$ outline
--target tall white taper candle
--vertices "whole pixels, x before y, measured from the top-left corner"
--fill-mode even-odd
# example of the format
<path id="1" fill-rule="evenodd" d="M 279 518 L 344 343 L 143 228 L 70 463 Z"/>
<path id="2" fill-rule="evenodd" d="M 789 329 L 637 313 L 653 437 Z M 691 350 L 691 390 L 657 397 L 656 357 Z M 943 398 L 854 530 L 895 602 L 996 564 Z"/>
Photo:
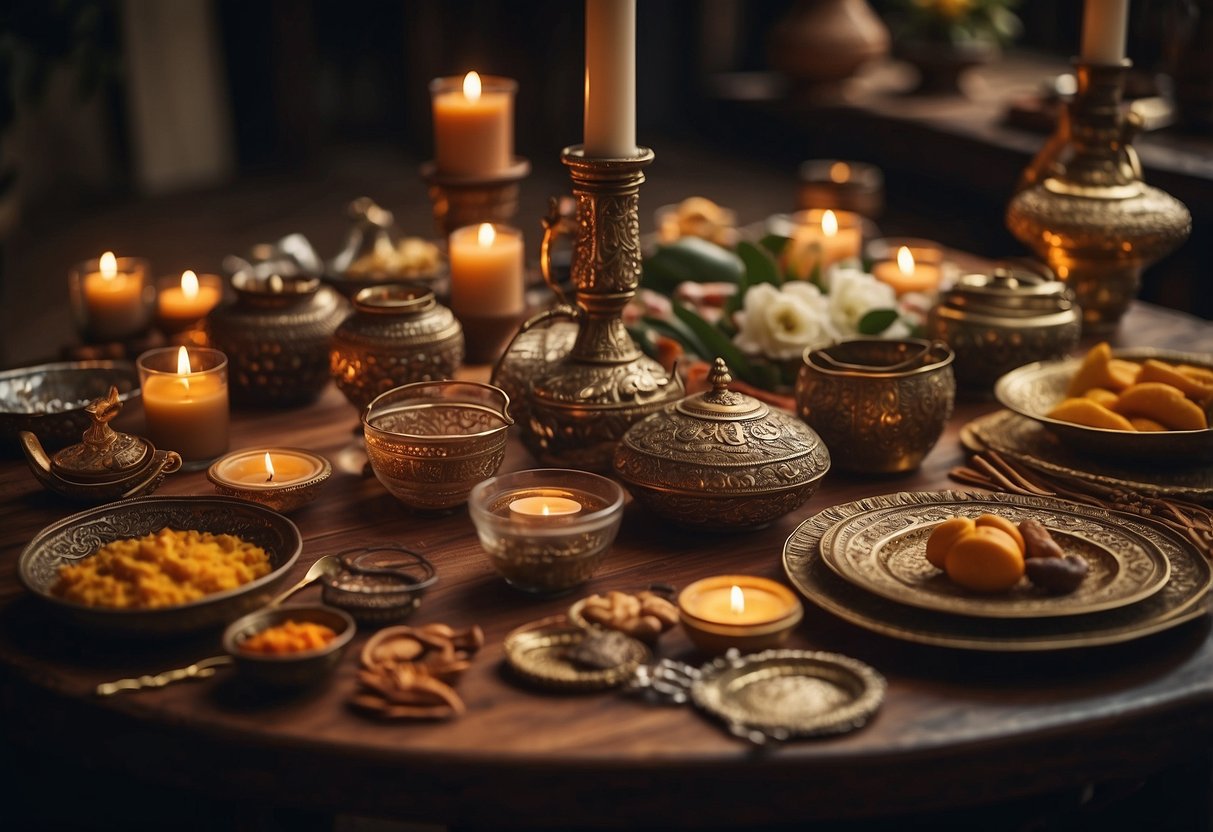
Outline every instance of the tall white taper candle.
<path id="1" fill-rule="evenodd" d="M 1085 62 L 1095 64 L 1119 64 L 1125 57 L 1129 0 L 1086 0 L 1084 15 L 1081 48 L 1081 59 Z"/>
<path id="2" fill-rule="evenodd" d="M 588 158 L 618 158 L 635 156 L 637 150 L 635 121 L 636 105 L 636 0 L 586 0 L 586 67 L 585 90 L 584 151 Z"/>

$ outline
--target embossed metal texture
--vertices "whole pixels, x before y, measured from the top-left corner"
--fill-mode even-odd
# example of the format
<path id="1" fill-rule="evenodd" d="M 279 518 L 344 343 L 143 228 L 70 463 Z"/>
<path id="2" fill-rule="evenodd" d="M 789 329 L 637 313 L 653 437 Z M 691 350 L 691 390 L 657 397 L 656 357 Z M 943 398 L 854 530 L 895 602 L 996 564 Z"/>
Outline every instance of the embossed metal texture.
<path id="1" fill-rule="evenodd" d="M 514 631 L 507 636 L 504 646 L 507 661 L 513 671 L 526 681 L 539 686 L 568 691 L 600 690 L 619 686 L 627 680 L 639 665 L 651 659 L 651 653 L 645 645 L 634 639 L 626 638 L 627 652 L 622 662 L 609 668 L 585 668 L 574 663 L 566 656 L 570 650 L 588 637 L 587 631 L 558 617 L 550 621 L 545 620 Z"/>
<path id="2" fill-rule="evenodd" d="M 976 492 L 943 491 L 939 492 L 903 492 L 878 496 L 830 507 L 806 520 L 788 537 L 783 554 L 784 569 L 793 585 L 812 603 L 857 626 L 895 639 L 960 649 L 1011 652 L 1064 650 L 1123 642 L 1165 630 L 1208 614 L 1207 596 L 1213 577 L 1209 561 L 1185 538 L 1163 527 L 1126 514 L 1074 504 L 1066 506 L 1069 510 L 1117 523 L 1152 542 L 1171 562 L 1171 576 L 1161 590 L 1138 603 L 1085 615 L 1006 619 L 979 618 L 933 611 L 894 603 L 843 580 L 826 564 L 819 551 L 822 538 L 836 523 L 867 512 L 900 506 L 934 506 L 984 501 L 993 514 L 1013 505 L 1046 511 L 1058 505 L 1058 500 Z"/>
<path id="3" fill-rule="evenodd" d="M 615 451 L 614 468 L 634 496 L 651 510 L 682 525 L 708 529 L 747 528 L 764 525 L 801 506 L 811 497 L 830 467 L 830 455 L 820 437 L 804 423 L 749 396 L 728 389 L 732 378 L 723 360 L 717 359 L 709 375 L 713 389 L 668 406 L 629 429 Z"/>
<path id="4" fill-rule="evenodd" d="M 49 363 L 0 372 L 0 450 L 16 453 L 18 434 L 24 430 L 34 433 L 44 446 L 55 448 L 78 442 L 92 421 L 85 408 L 90 402 L 105 394 L 111 386 L 117 386 L 121 403 L 137 400 L 141 397 L 138 375 L 133 363 L 126 361 L 93 360 Z"/>

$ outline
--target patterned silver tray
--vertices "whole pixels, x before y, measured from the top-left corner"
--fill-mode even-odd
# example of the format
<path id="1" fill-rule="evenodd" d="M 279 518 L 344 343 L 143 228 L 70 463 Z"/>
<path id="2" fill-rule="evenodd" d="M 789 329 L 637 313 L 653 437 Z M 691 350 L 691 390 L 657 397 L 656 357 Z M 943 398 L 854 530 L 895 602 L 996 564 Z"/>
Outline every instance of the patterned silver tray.
<path id="1" fill-rule="evenodd" d="M 1163 527 L 1121 513 L 1077 507 L 1112 520 L 1155 544 L 1171 563 L 1171 577 L 1160 591 L 1135 604 L 1085 615 L 1018 619 L 973 618 L 896 604 L 853 585 L 836 575 L 820 556 L 819 546 L 823 536 L 836 523 L 865 512 L 905 505 L 920 506 L 969 500 L 993 501 L 1002 507 L 1023 506 L 1044 510 L 1057 509 L 1059 501 L 1008 495 L 944 491 L 940 492 L 904 492 L 880 496 L 832 507 L 806 520 L 788 537 L 783 554 L 784 569 L 794 586 L 811 602 L 855 625 L 896 639 L 961 649 L 1007 652 L 1060 650 L 1123 642 L 1165 630 L 1208 613 L 1205 600 L 1213 580 L 1209 562 L 1185 539 Z"/>
<path id="2" fill-rule="evenodd" d="M 1170 561 L 1154 544 L 1117 521 L 1060 506 L 1042 509 L 981 498 L 919 505 L 901 505 L 850 517 L 836 524 L 824 536 L 819 547 L 826 562 L 840 577 L 873 593 L 912 606 L 956 614 L 1000 618 L 1026 618 L 1085 614 L 1135 603 L 1160 590 L 1170 575 Z M 1004 593 L 978 594 L 958 585 L 925 559 L 926 540 L 938 524 L 957 515 L 975 518 L 986 513 L 997 514 L 1017 524 L 1031 518 L 1046 526 L 1065 553 L 1084 556 L 1091 570 L 1079 588 L 1068 595 L 1052 595 L 1023 580 Z"/>
<path id="3" fill-rule="evenodd" d="M 1099 457 L 1083 456 L 1068 450 L 1058 438 L 1037 422 L 1008 410 L 1001 410 L 971 421 L 961 429 L 961 440 L 968 449 L 975 452 L 992 450 L 1028 465 L 1046 474 L 1053 474 L 1163 498 L 1178 498 L 1206 504 L 1213 503 L 1213 466 L 1201 464 L 1184 467 L 1130 466 Z"/>

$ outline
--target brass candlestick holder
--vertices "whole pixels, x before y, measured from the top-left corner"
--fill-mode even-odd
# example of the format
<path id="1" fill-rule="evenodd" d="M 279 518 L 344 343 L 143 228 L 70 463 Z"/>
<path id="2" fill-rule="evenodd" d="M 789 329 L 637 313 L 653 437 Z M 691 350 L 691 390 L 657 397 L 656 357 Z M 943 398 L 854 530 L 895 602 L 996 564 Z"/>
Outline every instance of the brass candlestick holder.
<path id="1" fill-rule="evenodd" d="M 1073 288 L 1083 312 L 1084 332 L 1095 333 L 1113 331 L 1139 288 L 1141 269 L 1181 244 L 1191 232 L 1191 215 L 1183 204 L 1160 189 L 1145 184 L 1138 158 L 1130 142 L 1142 124 L 1138 115 L 1121 113 L 1121 101 L 1125 75 L 1131 64 L 1127 60 L 1113 66 L 1075 62 L 1079 91 L 1062 113 L 1056 132 L 1026 170 L 1007 211 L 1007 227 Z"/>
<path id="2" fill-rule="evenodd" d="M 575 342 L 567 354 L 545 366 L 530 379 L 523 439 L 533 454 L 546 464 L 600 471 L 609 471 L 616 443 L 633 423 L 685 394 L 680 378 L 665 371 L 658 362 L 644 355 L 625 329 L 621 313 L 638 288 L 641 269 L 638 203 L 639 186 L 644 182 L 643 168 L 655 158 L 652 150 L 639 147 L 635 156 L 624 158 L 588 158 L 580 145 L 564 149 L 562 159 L 570 171 L 576 203 L 576 235 L 571 273 L 577 294 L 575 306 L 565 302 L 524 324 L 519 334 L 552 317 L 569 317 L 579 325 Z M 565 298 L 552 278 L 548 254 L 553 240 L 561 231 L 556 205 L 546 221 L 540 261 L 544 277 L 563 302 Z"/>
<path id="3" fill-rule="evenodd" d="M 420 174 L 427 187 L 433 210 L 436 232 L 445 239 L 456 228 L 487 222 L 509 224 L 517 212 L 521 181 L 530 173 L 531 167 L 528 160 L 516 157 L 510 166 L 490 177 L 473 177 L 442 174 L 433 161 L 422 164 Z"/>

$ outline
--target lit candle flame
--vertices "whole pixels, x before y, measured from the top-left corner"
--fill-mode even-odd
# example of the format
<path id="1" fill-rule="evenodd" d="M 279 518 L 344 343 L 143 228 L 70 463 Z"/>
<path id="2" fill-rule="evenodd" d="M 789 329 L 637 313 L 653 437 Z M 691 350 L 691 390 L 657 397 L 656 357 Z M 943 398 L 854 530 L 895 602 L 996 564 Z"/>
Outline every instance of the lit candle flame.
<path id="1" fill-rule="evenodd" d="M 899 270 L 903 275 L 908 276 L 912 275 L 915 270 L 915 262 L 913 256 L 908 247 L 902 246 L 898 249 L 897 261 Z"/>
<path id="2" fill-rule="evenodd" d="M 733 585 L 731 589 L 730 598 L 730 605 L 731 611 L 735 614 L 742 614 L 745 610 L 745 601 L 743 592 L 739 586 Z"/>
<path id="3" fill-rule="evenodd" d="M 837 235 L 838 231 L 838 222 L 835 213 L 831 210 L 826 210 L 823 215 L 821 223 L 823 234 L 828 237 L 833 237 Z"/>
<path id="4" fill-rule="evenodd" d="M 489 247 L 494 243 L 496 234 L 493 225 L 489 223 L 481 223 L 478 228 L 477 237 L 479 245 L 483 247 Z"/>
<path id="5" fill-rule="evenodd" d="M 181 288 L 183 293 L 186 298 L 192 300 L 196 298 L 199 293 L 199 281 L 194 271 L 190 270 L 183 271 L 181 279 Z"/>
<path id="6" fill-rule="evenodd" d="M 542 512 L 541 512 L 543 516 L 550 516 L 551 513 L 551 509 L 549 505 L 545 503 L 542 508 Z"/>
<path id="7" fill-rule="evenodd" d="M 266 482 L 272 482 L 275 474 L 274 467 L 272 463 L 272 459 L 268 450 L 265 454 L 264 461 L 267 474 Z"/>
<path id="8" fill-rule="evenodd" d="M 117 265 L 116 258 L 113 252 L 107 251 L 100 256 L 99 263 L 99 270 L 102 278 L 108 281 L 114 279 L 117 275 Z"/>
<path id="9" fill-rule="evenodd" d="M 188 353 L 185 347 L 181 346 L 178 351 L 177 372 L 179 376 L 181 376 L 180 380 L 187 392 L 189 391 L 189 381 L 187 376 L 192 372 Z"/>
<path id="10" fill-rule="evenodd" d="M 478 73 L 474 71 L 470 71 L 465 76 L 463 83 L 463 92 L 466 99 L 470 102 L 477 102 L 481 96 L 482 90 L 482 84 L 481 79 Z"/>
<path id="11" fill-rule="evenodd" d="M 844 162 L 834 162 L 829 169 L 829 178 L 835 183 L 844 183 L 848 181 L 850 177 L 850 170 L 849 165 Z"/>

